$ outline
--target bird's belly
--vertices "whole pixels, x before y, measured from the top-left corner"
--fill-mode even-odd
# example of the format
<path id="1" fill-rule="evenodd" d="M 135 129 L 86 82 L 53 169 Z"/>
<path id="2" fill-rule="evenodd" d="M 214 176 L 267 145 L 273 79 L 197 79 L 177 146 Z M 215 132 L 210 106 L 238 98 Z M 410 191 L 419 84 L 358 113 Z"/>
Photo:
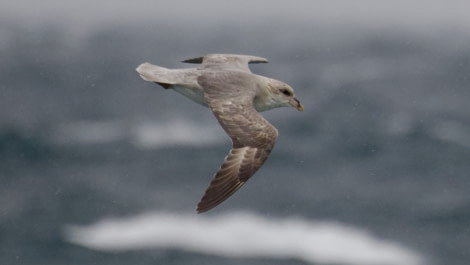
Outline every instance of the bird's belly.
<path id="1" fill-rule="evenodd" d="M 177 92 L 187 97 L 197 103 L 202 105 L 206 107 L 208 107 L 208 105 L 205 100 L 202 88 L 191 88 L 180 86 L 172 86 L 173 89 Z"/>

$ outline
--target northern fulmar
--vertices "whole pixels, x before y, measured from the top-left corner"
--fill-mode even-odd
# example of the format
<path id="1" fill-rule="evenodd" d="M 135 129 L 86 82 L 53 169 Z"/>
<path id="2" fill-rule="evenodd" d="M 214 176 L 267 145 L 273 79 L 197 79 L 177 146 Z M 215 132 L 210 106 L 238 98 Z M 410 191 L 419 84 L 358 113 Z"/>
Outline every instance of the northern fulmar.
<path id="1" fill-rule="evenodd" d="M 291 106 L 302 112 L 303 106 L 295 96 L 292 88 L 285 83 L 280 81 L 252 73 L 249 68 L 249 64 L 256 63 L 268 63 L 267 59 L 255 56 L 228 54 L 210 54 L 205 56 L 181 61 L 185 63 L 201 64 L 198 68 L 170 69 L 148 63 L 144 63 L 138 66 L 137 71 L 144 80 L 157 83 L 166 89 L 172 89 L 181 94 L 202 105 L 210 108 L 223 129 L 232 141 L 232 148 L 218 171 L 215 175 L 197 207 L 197 213 L 206 212 L 224 201 L 233 194 L 264 164 L 275 144 L 278 134 L 277 129 L 261 116 L 259 112 L 279 107 L 286 107 Z"/>

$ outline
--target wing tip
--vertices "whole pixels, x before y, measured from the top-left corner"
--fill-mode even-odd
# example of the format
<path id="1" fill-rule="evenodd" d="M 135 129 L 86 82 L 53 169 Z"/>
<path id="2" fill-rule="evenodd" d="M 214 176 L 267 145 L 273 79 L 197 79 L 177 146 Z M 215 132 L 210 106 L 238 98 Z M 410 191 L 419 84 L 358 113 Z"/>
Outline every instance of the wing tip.
<path id="1" fill-rule="evenodd" d="M 203 63 L 205 58 L 215 57 L 220 56 L 225 57 L 242 58 L 246 59 L 248 64 L 269 63 L 268 59 L 261 57 L 249 55 L 228 54 L 207 54 L 207 55 L 200 57 L 192 58 L 181 61 L 183 63 L 197 64 L 201 64 Z"/>
<path id="2" fill-rule="evenodd" d="M 237 181 L 237 183 L 230 184 L 223 189 L 221 194 L 220 189 L 214 192 L 213 185 L 209 185 L 209 186 L 205 193 L 198 204 L 196 210 L 198 214 L 206 212 L 216 207 L 221 204 L 229 198 L 245 184 L 245 181 Z M 213 182 L 210 183 L 213 184 Z"/>
<path id="3" fill-rule="evenodd" d="M 249 64 L 256 64 L 263 63 L 267 63 L 269 62 L 268 59 L 261 57 L 251 57 L 253 58 L 249 60 Z"/>
<path id="4" fill-rule="evenodd" d="M 203 58 L 205 57 L 199 57 L 195 58 L 187 59 L 180 62 L 184 63 L 197 64 L 201 64 L 203 62 Z"/>
<path id="5" fill-rule="evenodd" d="M 206 203 L 201 200 L 198 204 L 196 210 L 197 214 L 205 213 L 214 208 L 220 204 L 228 198 L 228 197 L 221 201 L 209 203 Z"/>
<path id="6" fill-rule="evenodd" d="M 205 196 L 203 196 L 203 197 L 199 203 L 198 204 L 196 210 L 198 214 L 200 214 L 208 211 L 212 209 L 218 205 L 222 202 L 215 204 L 211 204 L 203 201 Z"/>
<path id="7" fill-rule="evenodd" d="M 206 201 L 205 198 L 207 198 L 207 192 L 201 199 L 197 206 L 196 210 L 198 214 L 200 214 L 208 211 L 214 208 L 221 203 L 222 203 L 222 201 L 217 203 L 211 203 Z"/>
<path id="8" fill-rule="evenodd" d="M 196 210 L 197 214 L 200 214 L 208 211 L 209 210 L 211 209 L 205 209 L 201 208 L 198 206 Z"/>

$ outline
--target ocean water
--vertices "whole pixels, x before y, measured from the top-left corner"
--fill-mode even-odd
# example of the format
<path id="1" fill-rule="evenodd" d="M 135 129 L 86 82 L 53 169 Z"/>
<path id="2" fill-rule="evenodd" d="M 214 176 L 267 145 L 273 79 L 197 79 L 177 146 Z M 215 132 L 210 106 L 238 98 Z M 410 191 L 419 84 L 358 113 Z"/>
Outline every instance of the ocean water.
<path id="1" fill-rule="evenodd" d="M 211 34 L 210 29 L 196 31 L 170 30 L 163 26 L 149 27 L 134 26 L 101 28 L 78 37 L 69 35 L 60 27 L 33 30 L 6 23 L 1 26 L 0 105 L 0 264 L 256 264 L 372 264 L 376 265 L 465 264 L 470 263 L 470 57 L 469 34 L 461 31 L 438 30 L 422 32 L 403 29 L 384 30 L 325 26 L 276 29 L 266 26 L 240 31 L 233 28 Z M 270 63 L 251 67 L 254 72 L 285 81 L 293 87 L 306 110 L 278 109 L 262 113 L 281 133 L 268 161 L 245 186 L 224 203 L 206 214 L 196 214 L 195 206 L 230 147 L 230 142 L 208 110 L 173 92 L 143 81 L 134 70 L 138 64 L 146 61 L 168 67 L 187 67 L 178 61 L 214 52 L 241 53 L 269 57 Z"/>

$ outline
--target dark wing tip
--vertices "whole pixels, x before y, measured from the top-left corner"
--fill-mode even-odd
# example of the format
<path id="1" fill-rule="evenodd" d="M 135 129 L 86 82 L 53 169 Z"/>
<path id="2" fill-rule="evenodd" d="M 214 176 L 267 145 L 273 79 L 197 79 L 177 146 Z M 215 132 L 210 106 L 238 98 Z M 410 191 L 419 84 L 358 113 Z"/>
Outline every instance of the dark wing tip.
<path id="1" fill-rule="evenodd" d="M 213 182 L 211 184 L 200 201 L 197 206 L 197 213 L 202 213 L 208 211 L 217 206 L 223 202 L 227 199 L 243 186 L 245 182 L 237 181 L 239 180 L 233 181 L 233 180 L 228 183 L 224 183 L 221 187 L 214 187 Z"/>
<path id="2" fill-rule="evenodd" d="M 198 58 L 193 58 L 184 60 L 181 62 L 186 63 L 197 64 L 201 64 L 203 62 L 203 58 L 205 57 L 196 57 Z"/>
<path id="3" fill-rule="evenodd" d="M 197 64 L 202 64 L 204 60 L 205 57 L 224 56 L 228 58 L 230 57 L 239 59 L 242 58 L 242 60 L 246 60 L 248 64 L 268 63 L 268 60 L 266 58 L 255 56 L 245 55 L 225 54 L 211 54 L 201 57 L 187 59 L 180 62 L 186 63 Z"/>
<path id="4" fill-rule="evenodd" d="M 268 63 L 268 60 L 263 58 L 259 59 L 254 59 L 249 61 L 249 64 L 255 64 L 264 63 Z"/>

